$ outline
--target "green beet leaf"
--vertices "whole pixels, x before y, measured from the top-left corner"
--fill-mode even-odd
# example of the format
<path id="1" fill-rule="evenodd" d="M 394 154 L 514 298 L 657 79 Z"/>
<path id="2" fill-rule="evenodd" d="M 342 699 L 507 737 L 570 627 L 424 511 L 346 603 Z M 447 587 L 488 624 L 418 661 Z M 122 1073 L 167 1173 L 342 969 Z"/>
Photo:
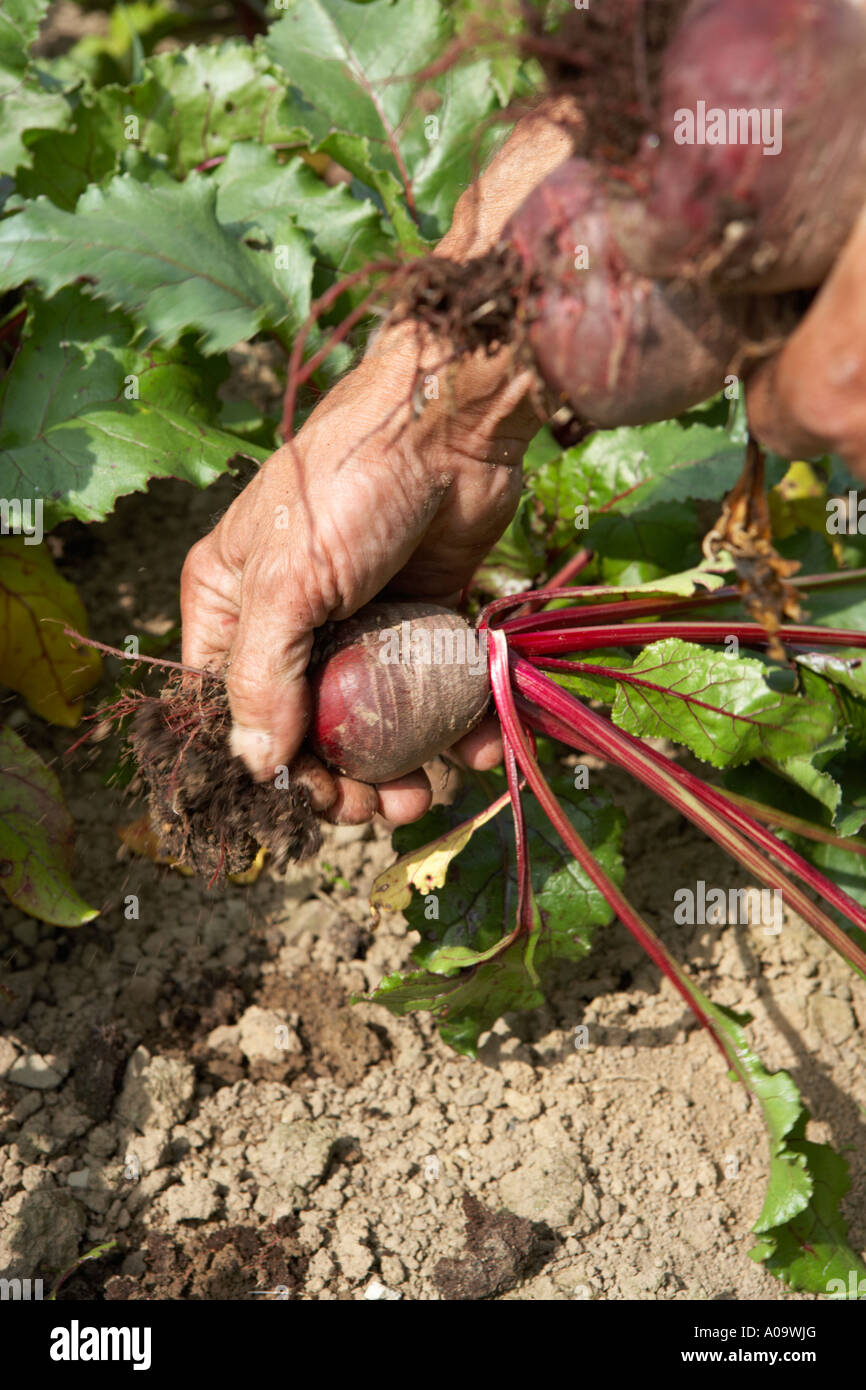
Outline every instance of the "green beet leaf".
<path id="1" fill-rule="evenodd" d="M 628 733 L 645 737 L 665 737 L 684 745 L 715 767 L 730 766 L 760 757 L 782 758 L 811 750 L 833 732 L 833 715 L 827 704 L 775 689 L 768 681 L 768 668 L 757 659 L 708 649 L 673 637 L 647 646 L 620 681 L 612 710 L 613 721 Z"/>
<path id="2" fill-rule="evenodd" d="M 527 796 L 525 806 L 535 900 L 540 916 L 540 931 L 530 947 L 526 935 L 509 942 L 517 907 L 517 884 L 512 829 L 507 811 L 474 833 L 466 848 L 451 862 L 445 888 L 423 897 L 416 894 L 406 912 L 407 920 L 422 936 L 412 958 L 422 969 L 405 977 L 389 976 L 370 997 L 400 1014 L 420 1007 L 436 1013 L 443 1037 L 460 1051 L 474 1055 L 478 1037 L 505 1011 L 536 1008 L 542 1001 L 544 973 L 555 959 L 580 960 L 587 954 L 595 927 L 611 921 L 612 913 L 604 898 L 567 854 L 532 796 Z M 568 777 L 556 776 L 551 781 L 573 824 L 610 876 L 621 882 L 622 870 L 619 848 L 623 818 L 603 794 L 576 791 Z M 395 834 L 395 847 L 401 854 L 436 837 L 471 816 L 506 787 L 503 775 L 485 779 L 490 798 L 472 790 L 453 807 L 436 809 L 418 826 L 405 827 Z"/>
<path id="3" fill-rule="evenodd" d="M 753 1230 L 760 1238 L 749 1254 L 790 1287 L 830 1296 L 840 1296 L 835 1280 L 857 1288 L 857 1281 L 866 1275 L 866 1267 L 848 1243 L 847 1227 L 839 1206 L 850 1185 L 847 1162 L 828 1146 L 804 1139 L 809 1116 L 791 1077 L 785 1072 L 769 1073 L 748 1044 L 742 1025 L 747 1020 L 724 1008 L 708 1005 L 713 1020 L 737 1060 L 737 1070 L 761 1108 L 768 1132 L 770 1159 L 768 1182 L 763 1208 Z"/>
<path id="4" fill-rule="evenodd" d="M 68 124 L 70 109 L 64 95 L 64 85 L 30 57 L 30 49 L 37 36 L 40 23 L 48 8 L 48 0 L 4 0 L 0 13 L 0 175 L 10 175 L 31 161 L 31 146 L 36 135 L 43 131 L 55 132 Z"/>
<path id="5" fill-rule="evenodd" d="M 441 54 L 453 31 L 451 16 L 437 0 L 374 0 L 361 6 L 348 0 L 295 0 L 288 12 L 270 30 L 264 47 L 291 84 L 281 115 L 313 149 L 325 152 L 378 194 L 403 246 L 417 252 L 447 229 L 458 193 L 474 178 L 495 141 L 503 139 L 505 128 L 487 120 L 501 105 L 490 62 L 484 58 L 454 69 L 424 85 L 425 99 L 419 99 L 417 74 Z"/>
<path id="6" fill-rule="evenodd" d="M 206 177 L 194 173 L 183 183 L 146 186 L 128 174 L 115 177 L 103 188 L 91 185 L 72 214 L 41 198 L 17 215 L 0 223 L 0 285 L 9 289 L 31 278 L 50 294 L 85 275 L 95 282 L 94 294 L 129 311 L 144 328 L 147 339 L 171 346 L 187 331 L 198 331 L 202 349 L 210 354 L 222 351 L 268 327 L 288 341 L 309 312 L 313 259 L 305 236 L 288 222 L 279 247 L 246 243 L 234 228 L 223 227 L 216 215 L 216 189 Z"/>
<path id="7" fill-rule="evenodd" d="M 143 63 L 140 81 L 127 85 L 112 84 L 95 90 L 86 85 L 68 94 L 70 129 L 34 138 L 31 149 L 31 167 L 19 177 L 19 191 L 29 199 L 44 194 L 61 207 L 71 211 L 87 185 L 119 170 L 123 156 L 132 148 L 158 160 L 177 179 L 183 179 L 200 164 L 228 153 L 237 142 L 254 140 L 263 147 L 288 141 L 292 130 L 277 114 L 285 94 L 285 81 L 277 75 L 261 49 L 237 38 L 211 46 L 196 46 L 152 56 Z"/>
<path id="8" fill-rule="evenodd" d="M 274 153 L 253 142 L 236 144 L 212 177 L 217 187 L 217 216 L 222 224 L 254 222 L 278 243 L 287 224 L 301 228 L 309 237 L 317 262 L 333 269 L 341 276 L 363 268 L 369 262 L 394 256 L 394 243 L 384 225 L 382 215 L 370 200 L 356 197 L 344 183 L 330 188 L 299 156 L 281 164 Z M 358 291 L 359 296 L 367 291 L 365 287 Z"/>
<path id="9" fill-rule="evenodd" d="M 61 291 L 50 303 L 35 302 L 26 338 L 0 390 L 0 496 L 43 498 L 45 528 L 72 517 L 87 522 L 109 515 L 118 496 L 145 489 L 151 477 L 178 477 L 203 488 L 224 472 L 238 452 L 263 459 L 267 452 L 240 440 L 212 422 L 211 413 L 220 409 L 217 388 L 226 372 L 188 347 L 146 352 L 130 345 L 130 325 L 120 313 L 112 313 L 76 288 Z"/>
<path id="10" fill-rule="evenodd" d="M 14 906 L 42 921 L 69 927 L 81 925 L 97 916 L 99 911 L 87 905 L 75 889 L 70 876 L 74 831 L 73 822 L 64 804 L 57 777 L 11 729 L 3 728 L 0 733 L 0 885 Z"/>

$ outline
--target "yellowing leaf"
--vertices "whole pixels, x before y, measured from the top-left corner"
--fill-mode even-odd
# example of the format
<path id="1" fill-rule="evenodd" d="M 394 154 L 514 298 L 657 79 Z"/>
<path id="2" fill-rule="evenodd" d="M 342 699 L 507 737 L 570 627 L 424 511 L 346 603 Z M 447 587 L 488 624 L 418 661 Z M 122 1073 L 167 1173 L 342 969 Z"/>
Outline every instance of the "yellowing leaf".
<path id="1" fill-rule="evenodd" d="M 827 513 L 826 508 L 827 490 L 824 476 L 806 461 L 793 461 L 778 484 L 769 491 L 769 504 L 773 535 L 782 541 L 802 527 L 823 535 L 827 535 Z"/>
<path id="2" fill-rule="evenodd" d="M 632 593 L 636 596 L 646 595 L 653 596 L 657 594 L 678 596 L 692 596 L 701 588 L 711 592 L 725 586 L 725 574 L 731 567 L 728 555 L 723 553 L 712 560 L 703 560 L 697 567 L 678 573 L 658 578 L 622 591 L 624 593 Z"/>
<path id="3" fill-rule="evenodd" d="M 99 912 L 86 904 L 77 893 L 69 876 L 74 830 L 73 823 L 65 805 L 56 776 L 12 730 L 4 728 L 0 732 L 0 885 L 14 904 L 23 911 L 43 921 L 64 926 L 77 926 L 96 917 Z"/>
<path id="4" fill-rule="evenodd" d="M 598 585 L 596 591 L 587 591 L 584 597 L 587 602 L 609 602 L 627 598 L 688 597 L 698 594 L 701 589 L 712 592 L 724 587 L 726 580 L 725 576 L 734 568 L 728 552 L 722 551 L 712 560 L 705 559 L 696 567 L 635 585 Z"/>
<path id="5" fill-rule="evenodd" d="M 255 859 L 247 869 L 227 875 L 228 880 L 234 884 L 243 885 L 254 883 L 260 875 L 268 856 L 268 850 L 260 845 Z"/>
<path id="6" fill-rule="evenodd" d="M 159 839 L 152 827 L 148 816 L 144 815 L 135 821 L 117 828 L 117 835 L 126 848 L 136 855 L 149 858 L 158 865 L 170 867 L 185 876 L 193 876 L 194 870 L 173 860 L 163 852 Z M 267 859 L 268 852 L 264 847 L 260 847 L 254 860 L 247 869 L 226 876 L 233 884 L 244 885 L 254 883 L 260 875 Z"/>
<path id="7" fill-rule="evenodd" d="M 484 810 L 437 839 L 403 856 L 393 865 L 378 876 L 373 885 L 370 900 L 372 908 L 396 911 L 405 909 L 411 901 L 413 888 L 423 894 L 444 886 L 450 861 L 462 851 L 474 832 L 494 817 L 510 800 L 505 793 Z"/>
<path id="8" fill-rule="evenodd" d="M 67 625 L 82 633 L 86 631 L 86 612 L 74 587 L 60 576 L 45 545 L 26 545 L 23 536 L 3 536 L 0 540 L 0 599 L 3 608 L 0 623 L 0 681 L 23 695 L 32 710 L 46 720 L 67 727 L 74 727 L 81 717 L 81 697 L 99 678 L 102 663 L 96 650 L 76 646 L 63 630 Z"/>
<path id="9" fill-rule="evenodd" d="M 151 825 L 149 817 L 145 814 L 132 822 L 117 828 L 116 832 L 123 845 L 134 854 L 151 859 L 156 864 L 173 868 L 185 876 L 192 876 L 193 870 L 187 866 L 178 864 L 163 852 L 159 839 Z"/>
<path id="10" fill-rule="evenodd" d="M 329 155 L 322 153 L 313 153 L 301 148 L 298 152 L 302 160 L 320 176 L 324 175 L 329 166 L 333 166 L 334 170 L 338 170 L 340 166 L 335 164 Z"/>

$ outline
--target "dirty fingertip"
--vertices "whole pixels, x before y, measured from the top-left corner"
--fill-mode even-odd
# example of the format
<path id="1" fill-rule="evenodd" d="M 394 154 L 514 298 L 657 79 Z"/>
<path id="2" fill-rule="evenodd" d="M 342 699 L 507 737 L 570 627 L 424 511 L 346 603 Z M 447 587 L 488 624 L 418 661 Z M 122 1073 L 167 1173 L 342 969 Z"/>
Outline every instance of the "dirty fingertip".
<path id="1" fill-rule="evenodd" d="M 272 735 L 267 731 L 234 724 L 230 732 L 229 745 L 232 755 L 241 758 L 256 781 L 265 781 L 275 776 L 274 751 L 274 741 Z"/>

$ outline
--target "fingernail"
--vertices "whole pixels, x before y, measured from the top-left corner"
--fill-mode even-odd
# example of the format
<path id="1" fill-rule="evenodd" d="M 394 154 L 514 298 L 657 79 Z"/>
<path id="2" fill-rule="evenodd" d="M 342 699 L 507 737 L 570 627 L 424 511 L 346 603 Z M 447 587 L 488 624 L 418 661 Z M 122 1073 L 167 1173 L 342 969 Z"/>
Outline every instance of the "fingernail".
<path id="1" fill-rule="evenodd" d="M 267 731 L 234 724 L 230 734 L 230 749 L 233 755 L 241 758 L 255 777 L 263 780 L 273 775 L 273 738 Z"/>

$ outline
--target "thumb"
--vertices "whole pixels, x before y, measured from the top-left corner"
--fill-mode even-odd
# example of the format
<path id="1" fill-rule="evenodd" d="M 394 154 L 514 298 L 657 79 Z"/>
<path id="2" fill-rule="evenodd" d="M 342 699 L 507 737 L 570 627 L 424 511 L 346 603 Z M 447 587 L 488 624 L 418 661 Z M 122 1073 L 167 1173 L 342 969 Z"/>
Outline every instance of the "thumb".
<path id="1" fill-rule="evenodd" d="M 242 758 L 257 781 L 272 779 L 276 767 L 290 762 L 304 738 L 310 718 L 311 694 L 305 675 L 313 644 L 313 622 L 293 615 L 285 597 L 292 589 L 280 582 L 277 594 L 259 581 L 245 582 L 238 623 L 227 667 L 226 682 L 233 724 L 230 739 L 231 753 Z"/>

